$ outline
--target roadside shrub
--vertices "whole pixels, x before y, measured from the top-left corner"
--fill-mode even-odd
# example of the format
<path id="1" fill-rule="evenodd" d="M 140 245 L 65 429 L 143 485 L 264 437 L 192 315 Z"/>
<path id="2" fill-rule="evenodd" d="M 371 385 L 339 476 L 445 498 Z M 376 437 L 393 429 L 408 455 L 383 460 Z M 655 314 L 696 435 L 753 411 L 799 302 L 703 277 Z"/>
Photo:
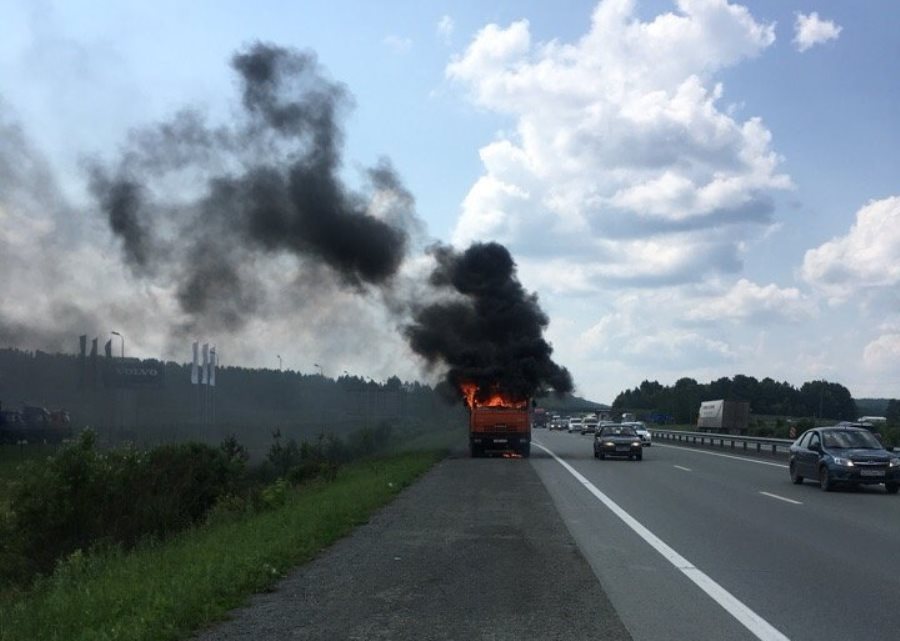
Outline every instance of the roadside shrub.
<path id="1" fill-rule="evenodd" d="M 336 478 L 339 467 L 339 465 L 333 462 L 318 460 L 306 460 L 301 463 L 290 470 L 287 476 L 288 481 L 294 485 L 298 485 L 311 480 L 320 479 L 328 481 L 332 481 Z"/>
<path id="2" fill-rule="evenodd" d="M 0 573 L 15 580 L 27 579 L 37 573 L 48 573 L 60 558 L 66 557 L 78 550 L 88 550 L 99 545 L 131 547 L 145 537 L 164 538 L 189 526 L 201 519 L 221 497 L 236 491 L 244 469 L 244 462 L 239 454 L 197 443 L 165 445 L 145 452 L 131 447 L 105 452 L 96 450 L 92 431 L 85 430 L 76 441 L 45 461 L 27 463 L 22 469 L 22 477 L 10 500 L 10 514 L 1 526 L 5 530 L 0 550 L 0 557 L 11 562 L 0 567 Z"/>
<path id="3" fill-rule="evenodd" d="M 267 463 L 272 467 L 276 476 L 281 477 L 285 476 L 291 468 L 299 464 L 302 459 L 302 455 L 301 448 L 293 438 L 289 439 L 285 442 L 282 442 L 282 436 L 280 430 L 273 431 L 273 443 L 268 452 L 266 458 Z"/>
<path id="4" fill-rule="evenodd" d="M 209 511 L 205 518 L 205 523 L 214 524 L 228 522 L 232 522 L 241 518 L 250 512 L 252 502 L 248 502 L 248 498 L 244 496 L 232 494 L 228 494 L 221 497 Z M 247 496 L 252 498 L 253 490 L 247 492 Z"/>
<path id="5" fill-rule="evenodd" d="M 290 487 L 288 481 L 284 479 L 279 479 L 274 483 L 262 489 L 260 493 L 261 509 L 272 509 L 283 506 L 287 499 L 288 492 Z"/>

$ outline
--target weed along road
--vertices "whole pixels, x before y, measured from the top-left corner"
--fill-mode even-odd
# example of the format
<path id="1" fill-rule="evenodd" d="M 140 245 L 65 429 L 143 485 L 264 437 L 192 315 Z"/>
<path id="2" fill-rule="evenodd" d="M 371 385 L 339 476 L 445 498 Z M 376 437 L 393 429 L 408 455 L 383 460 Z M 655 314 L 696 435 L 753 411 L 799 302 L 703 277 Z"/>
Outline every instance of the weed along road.
<path id="1" fill-rule="evenodd" d="M 256 596 L 228 620 L 198 635 L 200 641 L 310 639 L 328 641 L 340 639 L 453 640 L 617 640 L 630 638 L 560 516 L 534 467 L 525 459 L 472 459 L 462 455 L 442 461 L 366 524 L 282 581 L 272 592 Z"/>
<path id="2" fill-rule="evenodd" d="M 886 494 L 882 486 L 824 493 L 815 484 L 792 485 L 785 462 L 673 447 L 658 443 L 644 450 L 643 461 L 593 459 L 591 437 L 538 430 L 530 461 L 632 637 L 636 640 L 685 639 L 697 640 L 790 639 L 794 641 L 866 639 L 895 640 L 900 638 L 900 499 Z"/>

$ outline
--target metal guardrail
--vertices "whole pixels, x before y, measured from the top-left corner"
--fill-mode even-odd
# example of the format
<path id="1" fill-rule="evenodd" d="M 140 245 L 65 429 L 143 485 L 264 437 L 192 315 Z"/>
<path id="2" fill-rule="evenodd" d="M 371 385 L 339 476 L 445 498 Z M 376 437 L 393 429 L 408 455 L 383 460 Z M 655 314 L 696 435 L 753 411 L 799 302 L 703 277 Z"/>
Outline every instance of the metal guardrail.
<path id="1" fill-rule="evenodd" d="M 707 443 L 713 447 L 717 444 L 724 449 L 726 443 L 730 443 L 731 449 L 736 450 L 739 443 L 743 451 L 755 450 L 758 454 L 762 452 L 764 447 L 768 450 L 770 447 L 772 454 L 789 451 L 790 445 L 794 443 L 794 439 L 785 439 L 761 437 L 753 437 L 705 432 L 693 432 L 677 430 L 665 430 L 649 428 L 654 439 L 677 441 L 702 446 Z"/>

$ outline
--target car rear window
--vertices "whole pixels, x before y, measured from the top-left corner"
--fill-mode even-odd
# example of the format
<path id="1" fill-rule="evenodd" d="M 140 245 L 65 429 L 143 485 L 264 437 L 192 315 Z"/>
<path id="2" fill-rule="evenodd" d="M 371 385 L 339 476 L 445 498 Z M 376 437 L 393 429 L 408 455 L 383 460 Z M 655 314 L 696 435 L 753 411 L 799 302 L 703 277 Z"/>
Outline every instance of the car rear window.
<path id="1" fill-rule="evenodd" d="M 832 430 L 823 432 L 824 447 L 846 449 L 857 448 L 880 449 L 881 445 L 874 437 L 871 433 L 861 430 Z"/>
<path id="2" fill-rule="evenodd" d="M 636 436 L 635 432 L 632 428 L 628 427 L 607 427 L 603 429 L 602 434 L 606 436 Z"/>

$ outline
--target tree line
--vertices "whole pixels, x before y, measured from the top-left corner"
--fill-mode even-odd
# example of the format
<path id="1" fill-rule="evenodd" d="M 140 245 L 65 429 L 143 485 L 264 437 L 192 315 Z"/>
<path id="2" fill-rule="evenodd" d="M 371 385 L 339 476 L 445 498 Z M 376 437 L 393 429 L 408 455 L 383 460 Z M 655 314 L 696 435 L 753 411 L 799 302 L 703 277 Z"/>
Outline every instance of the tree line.
<path id="1" fill-rule="evenodd" d="M 103 356 L 85 360 L 76 355 L 0 348 L 0 402 L 3 410 L 20 410 L 23 405 L 41 406 L 51 410 L 64 409 L 70 414 L 73 429 L 91 426 L 103 441 L 130 441 L 148 444 L 194 439 L 217 443 L 231 433 L 249 446 L 267 443 L 276 428 L 288 438 L 309 439 L 320 433 L 348 434 L 389 420 L 395 427 L 426 425 L 430 428 L 466 424 L 464 405 L 448 403 L 453 393 L 418 382 L 404 382 L 395 376 L 381 382 L 348 374 L 335 378 L 292 371 L 226 366 L 218 367 L 215 387 L 191 384 L 191 364 L 150 360 L 140 361 L 139 367 L 162 368 L 161 386 L 126 388 L 111 387 L 101 374 L 104 367 L 116 359 Z"/>
<path id="2" fill-rule="evenodd" d="M 733 378 L 723 377 L 705 384 L 699 383 L 692 378 L 681 378 L 672 385 L 666 386 L 656 381 L 645 380 L 637 387 L 619 392 L 613 403 L 613 409 L 645 410 L 652 413 L 670 417 L 676 424 L 696 424 L 699 407 L 702 401 L 717 400 L 748 401 L 753 414 L 762 415 L 823 418 L 837 420 L 854 420 L 859 416 L 856 405 L 848 389 L 841 384 L 823 380 L 807 381 L 798 388 L 786 382 L 780 382 L 768 377 L 758 380 L 754 377 L 737 374 Z M 900 419 L 900 408 L 896 401 L 892 401 L 895 411 Z"/>

